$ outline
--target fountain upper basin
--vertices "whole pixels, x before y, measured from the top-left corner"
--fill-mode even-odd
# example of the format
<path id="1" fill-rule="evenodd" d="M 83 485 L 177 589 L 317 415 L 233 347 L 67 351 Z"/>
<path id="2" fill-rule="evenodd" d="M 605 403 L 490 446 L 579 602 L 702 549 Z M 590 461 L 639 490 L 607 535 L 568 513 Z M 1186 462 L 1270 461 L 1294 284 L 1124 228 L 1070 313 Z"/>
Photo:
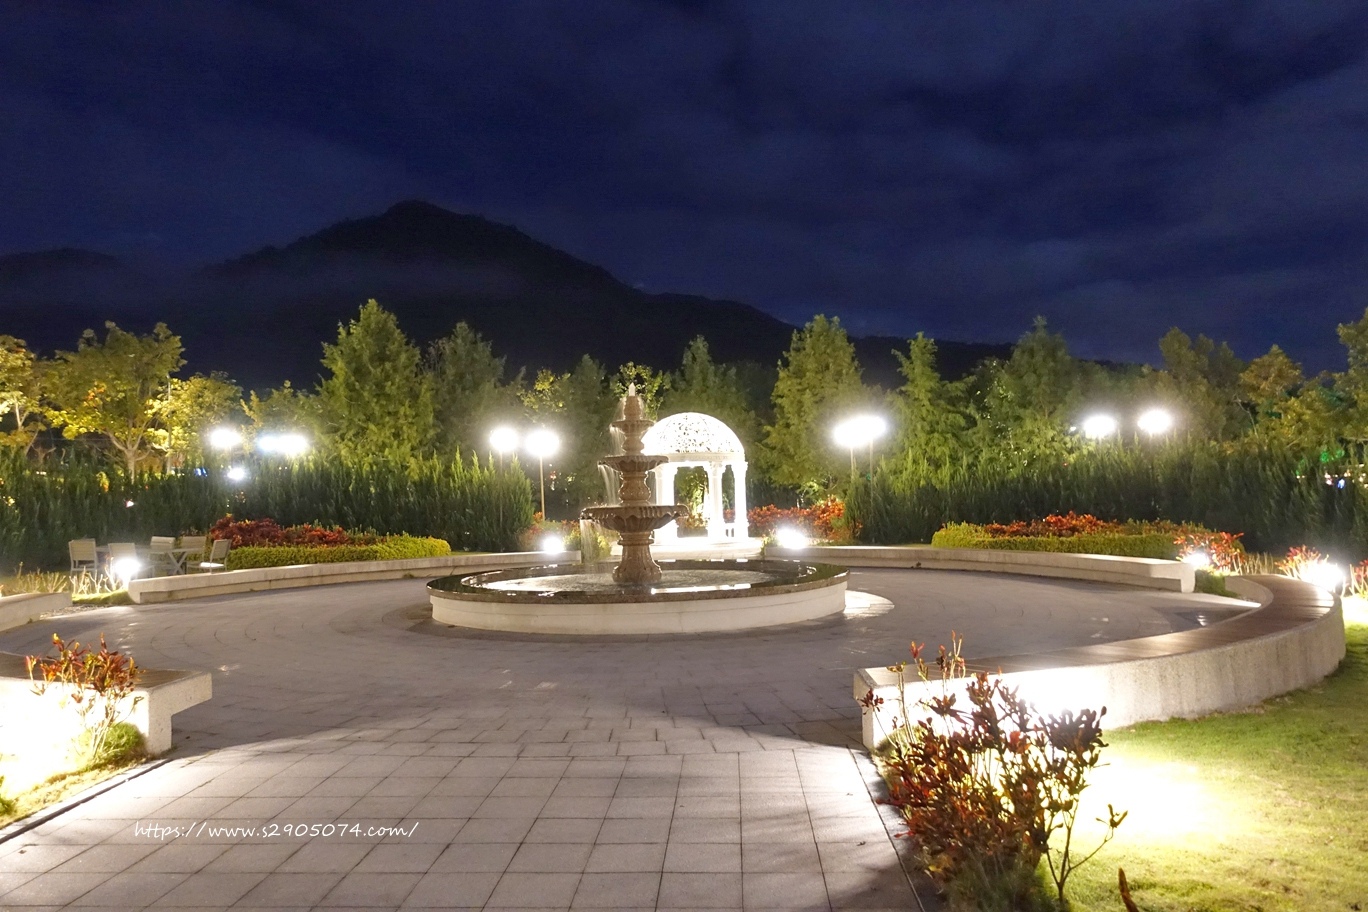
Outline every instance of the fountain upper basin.
<path id="1" fill-rule="evenodd" d="M 435 579 L 428 586 L 435 621 L 457 626 L 514 632 L 586 635 L 688 633 L 743 630 L 806 621 L 843 612 L 848 572 L 843 567 L 809 562 L 766 560 L 662 560 L 662 581 L 651 585 L 627 586 L 613 582 L 611 563 L 586 568 L 577 563 L 479 573 Z"/>

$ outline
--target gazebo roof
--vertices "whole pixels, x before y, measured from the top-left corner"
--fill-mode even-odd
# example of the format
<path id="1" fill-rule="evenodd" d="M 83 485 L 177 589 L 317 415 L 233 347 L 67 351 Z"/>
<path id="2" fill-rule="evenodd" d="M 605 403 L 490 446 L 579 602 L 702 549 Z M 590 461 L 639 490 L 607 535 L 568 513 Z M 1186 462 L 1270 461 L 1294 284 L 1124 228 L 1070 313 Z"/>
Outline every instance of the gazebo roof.
<path id="1" fill-rule="evenodd" d="M 707 414 L 695 412 L 683 412 L 662 419 L 646 431 L 643 437 L 644 450 L 646 454 L 663 455 L 722 455 L 740 458 L 744 455 L 743 447 L 738 437 L 725 423 Z"/>

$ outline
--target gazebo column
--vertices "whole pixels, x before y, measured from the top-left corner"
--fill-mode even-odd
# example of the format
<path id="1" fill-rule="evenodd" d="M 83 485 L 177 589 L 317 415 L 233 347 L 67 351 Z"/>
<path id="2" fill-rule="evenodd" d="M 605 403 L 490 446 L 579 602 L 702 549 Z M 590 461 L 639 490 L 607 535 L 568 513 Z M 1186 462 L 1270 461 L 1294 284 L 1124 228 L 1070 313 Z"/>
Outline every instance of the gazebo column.
<path id="1" fill-rule="evenodd" d="M 734 478 L 734 515 L 733 534 L 736 541 L 744 540 L 749 537 L 748 518 L 748 509 L 746 491 L 746 474 L 747 466 L 745 462 L 734 462 L 732 466 Z"/>
<path id="2" fill-rule="evenodd" d="M 718 541 L 726 538 L 725 519 L 723 505 L 722 481 L 725 465 L 718 463 L 711 463 L 707 466 L 708 486 L 709 514 L 707 518 L 707 532 L 709 540 Z"/>
<path id="3" fill-rule="evenodd" d="M 674 491 L 676 474 L 679 466 L 667 463 L 654 469 L 656 485 L 655 504 L 671 504 L 675 503 Z M 678 538 L 678 528 L 676 522 L 672 521 L 656 531 L 655 536 L 657 540 L 665 540 Z"/>

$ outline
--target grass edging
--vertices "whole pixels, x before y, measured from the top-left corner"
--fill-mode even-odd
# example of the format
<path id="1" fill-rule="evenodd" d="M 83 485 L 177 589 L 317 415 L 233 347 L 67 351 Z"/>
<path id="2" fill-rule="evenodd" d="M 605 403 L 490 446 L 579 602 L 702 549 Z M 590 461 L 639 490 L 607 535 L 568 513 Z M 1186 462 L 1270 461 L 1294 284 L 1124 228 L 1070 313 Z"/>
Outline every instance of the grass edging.
<path id="1" fill-rule="evenodd" d="M 71 809 L 79 806 L 127 782 L 170 762 L 173 758 L 158 758 L 141 762 L 99 780 L 77 793 L 56 803 L 42 807 L 0 828 L 0 844 L 38 827 Z"/>

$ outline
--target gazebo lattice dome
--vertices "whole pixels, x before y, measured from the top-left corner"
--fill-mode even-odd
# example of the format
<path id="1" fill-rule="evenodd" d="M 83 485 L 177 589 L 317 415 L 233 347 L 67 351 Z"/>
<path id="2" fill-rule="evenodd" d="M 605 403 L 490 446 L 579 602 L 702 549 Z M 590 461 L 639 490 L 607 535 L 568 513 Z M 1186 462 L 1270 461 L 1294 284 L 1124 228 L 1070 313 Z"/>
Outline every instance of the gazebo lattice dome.
<path id="1" fill-rule="evenodd" d="M 643 435 L 644 453 L 667 456 L 670 461 L 654 470 L 657 503 L 673 503 L 675 476 L 679 469 L 700 465 L 707 470 L 707 495 L 703 507 L 710 540 L 723 540 L 729 537 L 743 539 L 748 536 L 745 489 L 746 464 L 743 446 L 734 431 L 716 417 L 697 412 L 683 412 L 661 419 Z M 728 467 L 732 470 L 734 522 L 725 522 L 723 478 Z M 658 531 L 658 536 L 669 539 L 678 532 L 674 523 Z"/>
<path id="2" fill-rule="evenodd" d="M 728 426 L 718 419 L 706 414 L 694 412 L 683 412 L 660 420 L 645 433 L 642 440 L 647 454 L 725 457 L 732 456 L 742 459 L 744 451 L 739 438 Z"/>

